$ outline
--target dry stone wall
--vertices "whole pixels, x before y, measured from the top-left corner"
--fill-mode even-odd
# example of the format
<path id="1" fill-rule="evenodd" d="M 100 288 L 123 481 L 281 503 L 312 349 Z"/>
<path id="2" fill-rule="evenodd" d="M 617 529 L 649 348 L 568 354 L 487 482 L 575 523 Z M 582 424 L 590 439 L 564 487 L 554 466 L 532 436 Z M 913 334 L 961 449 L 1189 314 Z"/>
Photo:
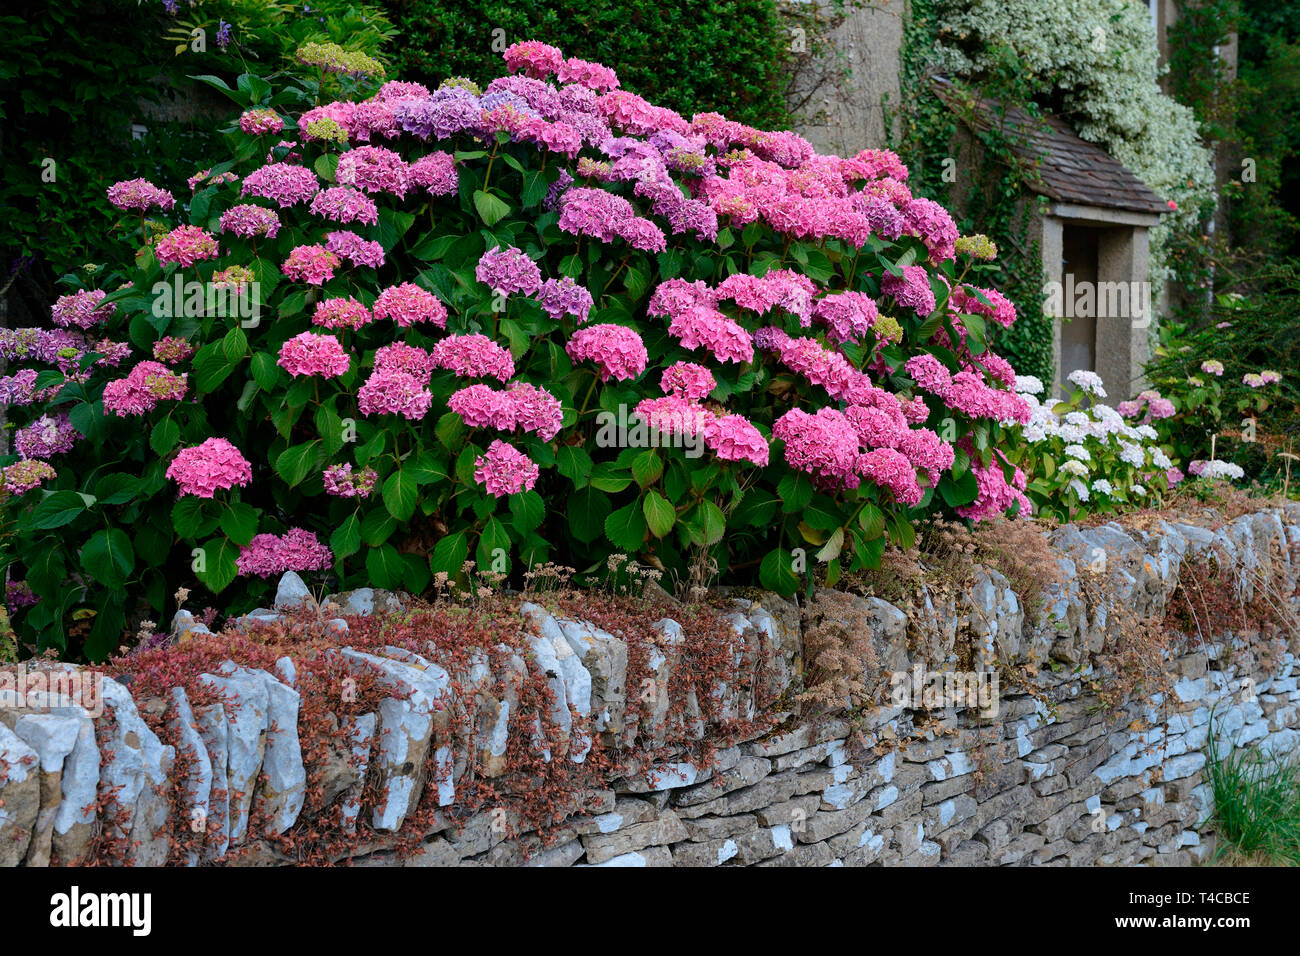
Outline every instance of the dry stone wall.
<path id="1" fill-rule="evenodd" d="M 546 839 L 513 836 L 486 812 L 463 819 L 456 813 L 457 785 L 466 763 L 440 722 L 454 682 L 437 661 L 398 647 L 371 654 L 347 647 L 348 616 L 370 614 L 396 598 L 366 589 L 336 597 L 346 613 L 334 621 L 341 659 L 393 691 L 376 711 L 339 722 L 338 736 L 351 758 L 326 784 L 351 828 L 363 815 L 378 835 L 350 858 L 357 865 L 709 866 L 936 865 L 1176 865 L 1203 859 L 1212 848 L 1206 750 L 1213 732 L 1222 751 L 1240 745 L 1283 754 L 1300 753 L 1300 672 L 1293 633 L 1263 652 L 1246 634 L 1194 635 L 1162 662 L 1169 689 L 1107 709 L 1099 704 L 1097 663 L 1117 627 L 1162 618 L 1181 577 L 1212 562 L 1230 570 L 1238 601 L 1265 593 L 1295 610 L 1300 556 L 1300 511 L 1248 514 L 1215 530 L 1168 522 L 1144 528 L 1066 526 L 1051 537 L 1065 582 L 1051 589 L 1041 609 L 1028 609 L 1000 573 L 984 569 L 971 592 L 907 613 L 877 598 L 859 599 L 881 667 L 902 676 L 899 695 L 873 710 L 814 719 L 775 713 L 776 731 L 722 748 L 709 768 L 682 758 L 660 761 L 585 794 L 586 815 L 572 817 Z M 210 864 L 249 840 L 249 818 L 267 819 L 270 832 L 288 831 L 302 810 L 307 777 L 298 736 L 299 695 L 294 661 L 284 656 L 271 672 L 228 663 L 202 680 L 224 692 L 220 704 L 193 708 L 179 687 L 164 701 L 136 702 L 123 684 L 103 678 L 100 714 L 69 704 L 54 689 L 17 696 L 0 682 L 0 865 L 43 865 L 84 861 L 94 833 L 106 829 L 129 840 L 129 864 Z M 531 656 L 510 662 L 520 681 L 529 669 L 545 674 L 553 693 L 553 719 L 568 738 L 544 758 L 581 763 L 594 744 L 661 743 L 670 719 L 666 698 L 682 627 L 668 617 L 656 624 L 660 648 L 650 662 L 660 701 L 650 711 L 628 719 L 628 646 L 600 628 L 523 603 Z M 802 667 L 798 608 L 769 594 L 734 600 L 729 618 L 744 648 L 732 685 L 715 688 L 729 716 L 760 717 L 756 687 L 794 688 Z M 992 697 L 934 701 L 911 696 L 927 674 L 952 668 L 957 634 L 974 634 L 977 672 L 1023 675 Z M 477 697 L 478 763 L 491 774 L 504 753 L 513 700 Z M 218 819 L 217 838 L 202 853 L 170 854 L 166 834 L 177 805 L 195 819 Z M 413 857 L 391 849 L 427 788 L 433 788 L 440 814 Z M 165 707 L 188 758 L 181 762 L 140 717 L 142 707 Z M 308 598 L 301 582 L 287 575 L 276 601 L 282 607 Z M 489 667 L 481 660 L 458 686 L 486 687 Z M 686 721 L 701 712 L 697 701 L 687 701 Z M 202 627 L 180 616 L 181 630 Z M 286 862 L 264 853 L 255 862 Z"/>

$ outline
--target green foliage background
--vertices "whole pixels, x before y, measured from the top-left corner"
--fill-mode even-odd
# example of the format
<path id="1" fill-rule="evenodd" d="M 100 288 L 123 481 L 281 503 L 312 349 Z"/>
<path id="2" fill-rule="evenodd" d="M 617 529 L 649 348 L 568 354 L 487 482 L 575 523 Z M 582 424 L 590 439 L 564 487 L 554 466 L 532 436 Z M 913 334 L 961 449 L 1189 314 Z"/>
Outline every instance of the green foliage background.
<path id="1" fill-rule="evenodd" d="M 783 99 L 786 32 L 775 0 L 385 0 L 388 13 L 401 32 L 395 52 L 398 74 L 404 79 L 437 83 L 449 75 L 464 75 L 477 82 L 498 75 L 504 45 L 530 38 L 559 46 L 567 55 L 615 67 L 622 87 L 688 117 L 699 111 L 718 111 L 735 120 L 763 128 L 782 128 L 788 119 Z"/>

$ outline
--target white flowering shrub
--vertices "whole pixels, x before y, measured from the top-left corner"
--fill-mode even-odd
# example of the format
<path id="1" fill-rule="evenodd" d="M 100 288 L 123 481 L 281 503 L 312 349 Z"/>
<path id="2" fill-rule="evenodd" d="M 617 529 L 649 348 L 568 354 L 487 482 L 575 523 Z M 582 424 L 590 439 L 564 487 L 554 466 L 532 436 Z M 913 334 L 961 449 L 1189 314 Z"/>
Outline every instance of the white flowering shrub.
<path id="1" fill-rule="evenodd" d="M 1032 409 L 1030 422 L 1012 429 L 1014 452 L 1009 456 L 1028 478 L 1026 493 L 1039 514 L 1049 513 L 1065 520 L 1095 512 L 1107 513 L 1158 504 L 1169 486 L 1183 478 L 1158 442 L 1158 434 L 1150 424 L 1130 424 L 1114 409 L 1095 400 L 1107 397 L 1103 383 L 1093 371 L 1076 371 L 1068 377 L 1074 388 L 1068 401 L 1044 402 L 1038 397 L 1045 391 L 1040 380 L 1029 376 L 1017 376 L 1016 390 Z"/>
<path id="2" fill-rule="evenodd" d="M 941 29 L 934 64 L 937 69 L 968 78 L 992 69 L 999 51 L 1012 50 L 1027 73 L 1059 93 L 1060 106 L 1083 139 L 1103 146 L 1154 191 L 1174 204 L 1151 236 L 1153 283 L 1162 284 L 1171 274 L 1167 252 L 1172 234 L 1199 230 L 1199 218 L 1213 210 L 1216 201 L 1211 151 L 1200 140 L 1194 112 L 1161 92 L 1156 39 L 1146 5 L 1135 0 L 935 0 Z"/>

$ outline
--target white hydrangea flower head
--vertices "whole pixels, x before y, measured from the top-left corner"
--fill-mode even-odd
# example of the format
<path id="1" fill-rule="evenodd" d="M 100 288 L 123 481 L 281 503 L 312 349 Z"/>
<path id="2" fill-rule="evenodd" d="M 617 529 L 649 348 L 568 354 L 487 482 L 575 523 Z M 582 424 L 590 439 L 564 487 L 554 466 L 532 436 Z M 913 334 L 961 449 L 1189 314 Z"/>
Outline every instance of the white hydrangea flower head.
<path id="1" fill-rule="evenodd" d="M 1038 377 L 1030 375 L 1017 375 L 1015 379 L 1015 391 L 1023 396 L 1037 396 L 1044 392 L 1044 385 Z"/>
<path id="2" fill-rule="evenodd" d="M 1087 370 L 1077 370 L 1069 374 L 1068 380 L 1087 394 L 1101 398 L 1107 397 L 1102 380 L 1096 372 Z"/>

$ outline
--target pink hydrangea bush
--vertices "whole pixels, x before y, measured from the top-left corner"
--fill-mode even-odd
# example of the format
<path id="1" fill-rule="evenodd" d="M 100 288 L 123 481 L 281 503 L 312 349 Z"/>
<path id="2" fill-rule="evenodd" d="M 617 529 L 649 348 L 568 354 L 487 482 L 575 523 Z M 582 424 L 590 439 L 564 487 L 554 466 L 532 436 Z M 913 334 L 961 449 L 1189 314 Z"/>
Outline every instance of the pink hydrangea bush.
<path id="1" fill-rule="evenodd" d="M 125 241 L 120 267 L 72 277 L 46 328 L 0 330 L 0 354 L 12 365 L 0 388 L 21 431 L 23 457 L 2 463 L 22 537 L 7 559 L 42 599 L 26 628 L 59 644 L 64 570 L 85 565 L 85 540 L 101 532 L 87 574 L 145 596 L 160 616 L 173 587 L 235 588 L 234 609 L 263 598 L 276 568 L 310 569 L 342 584 L 425 590 L 436 573 L 460 576 L 467 561 L 517 574 L 538 560 L 588 567 L 614 552 L 634 555 L 680 578 L 700 548 L 710 550 L 724 577 L 792 593 L 810 573 L 827 580 L 877 561 L 888 537 L 908 544 L 914 519 L 936 512 L 976 519 L 1029 507 L 1011 444 L 1035 415 L 990 337 L 1015 319 L 1014 307 L 982 278 L 994 266 L 957 249 L 958 230 L 946 210 L 909 190 L 907 167 L 885 150 L 824 156 L 794 132 L 757 130 L 712 112 L 685 118 L 622 88 L 614 68 L 570 58 L 545 44 L 517 43 L 505 53 L 503 75 L 428 87 L 397 80 L 287 116 L 249 84 L 229 161 L 212 163 L 186 204 L 143 178 L 111 187 Z M 237 292 L 226 310 L 173 289 L 190 282 Z M 104 604 L 106 628 L 125 610 Z M 817 556 L 798 572 L 795 549 Z"/>

